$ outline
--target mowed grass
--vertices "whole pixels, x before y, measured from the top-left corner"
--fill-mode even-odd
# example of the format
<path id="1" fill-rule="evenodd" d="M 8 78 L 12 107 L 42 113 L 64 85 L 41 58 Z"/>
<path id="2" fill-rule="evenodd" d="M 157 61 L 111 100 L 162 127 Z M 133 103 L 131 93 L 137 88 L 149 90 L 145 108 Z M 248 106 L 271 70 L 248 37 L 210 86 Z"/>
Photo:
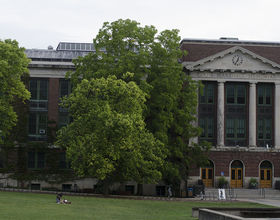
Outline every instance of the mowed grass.
<path id="1" fill-rule="evenodd" d="M 112 219 L 116 220 L 153 219 L 196 219 L 191 214 L 192 207 L 269 207 L 264 205 L 253 203 L 243 203 L 213 202 L 202 202 L 168 201 L 146 200 L 121 199 L 92 197 L 72 196 L 65 195 L 62 197 L 73 203 L 71 204 L 55 204 L 56 195 L 32 193 L 4 192 L 0 190 L 0 219 L 29 219 L 65 219 L 69 220 L 86 219 Z"/>

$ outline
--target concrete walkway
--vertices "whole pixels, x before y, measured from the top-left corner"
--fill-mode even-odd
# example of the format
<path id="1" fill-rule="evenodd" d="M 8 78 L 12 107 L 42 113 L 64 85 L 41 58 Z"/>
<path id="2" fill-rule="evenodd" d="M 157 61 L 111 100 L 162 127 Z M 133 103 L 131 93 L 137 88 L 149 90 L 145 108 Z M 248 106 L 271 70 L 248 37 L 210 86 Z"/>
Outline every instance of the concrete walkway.
<path id="1" fill-rule="evenodd" d="M 273 199 L 237 199 L 240 201 L 245 201 L 254 203 L 258 203 L 272 206 L 279 207 L 280 207 L 280 198 L 279 200 Z"/>

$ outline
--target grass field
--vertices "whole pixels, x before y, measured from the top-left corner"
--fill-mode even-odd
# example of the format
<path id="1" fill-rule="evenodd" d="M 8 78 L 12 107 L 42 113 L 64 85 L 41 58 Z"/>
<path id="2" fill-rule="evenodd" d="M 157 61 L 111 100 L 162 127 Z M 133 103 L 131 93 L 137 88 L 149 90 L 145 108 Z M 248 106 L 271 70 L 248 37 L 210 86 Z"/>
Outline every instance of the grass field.
<path id="1" fill-rule="evenodd" d="M 55 204 L 56 195 L 33 193 L 28 193 L 6 192 L 0 191 L 0 219 L 18 219 L 22 220 L 27 219 L 53 219 L 51 220 L 60 219 L 74 220 L 87 219 L 112 219 L 116 220 L 153 219 L 185 219 L 197 219 L 192 217 L 191 216 L 191 207 L 218 207 L 267 207 L 265 205 L 250 203 L 204 202 L 161 201 L 155 200 L 140 200 L 124 199 L 104 198 L 92 197 L 70 196 L 62 196 L 73 204 Z"/>

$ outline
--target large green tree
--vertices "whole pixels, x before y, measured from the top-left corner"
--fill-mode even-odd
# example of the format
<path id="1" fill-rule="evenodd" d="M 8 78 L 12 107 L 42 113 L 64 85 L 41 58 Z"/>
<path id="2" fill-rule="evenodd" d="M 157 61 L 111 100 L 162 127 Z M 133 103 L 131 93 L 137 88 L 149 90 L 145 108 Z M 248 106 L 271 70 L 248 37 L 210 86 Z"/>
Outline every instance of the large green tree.
<path id="1" fill-rule="evenodd" d="M 19 47 L 18 42 L 14 40 L 7 39 L 3 41 L 0 39 L 0 134 L 3 138 L 8 134 L 12 127 L 16 125 L 17 119 L 16 113 L 13 108 L 13 103 L 15 99 L 23 101 L 30 99 L 30 94 L 21 80 L 22 75 L 29 72 L 27 67 L 30 61 L 27 57 L 24 52 L 26 48 Z M 1 137 L 0 139 L 0 144 L 4 142 Z"/>
<path id="2" fill-rule="evenodd" d="M 143 118 L 143 111 L 146 94 L 133 82 L 126 83 L 126 82 L 113 76 L 107 78 L 93 79 L 89 80 L 85 79 L 76 87 L 71 95 L 64 100 L 63 106 L 69 109 L 74 121 L 71 124 L 59 131 L 58 140 L 57 144 L 67 149 L 67 157 L 70 159 L 72 168 L 82 176 L 89 175 L 104 180 L 104 195 L 108 195 L 108 178 L 122 182 L 133 179 L 137 181 L 153 182 L 157 179 L 161 179 L 161 173 L 157 168 L 163 165 L 163 160 L 165 155 L 162 151 L 162 143 L 154 138 L 152 134 L 146 130 Z M 132 77 L 133 74 L 126 73 Z"/>
<path id="3" fill-rule="evenodd" d="M 149 131 L 154 134 L 155 138 L 163 143 L 163 149 L 167 157 L 163 166 L 160 168 L 167 183 L 174 183 L 187 178 L 190 165 L 195 164 L 199 167 L 207 163 L 207 156 L 205 153 L 209 152 L 210 144 L 206 142 L 199 144 L 192 143 L 190 140 L 200 135 L 202 128 L 195 126 L 197 101 L 197 93 L 201 88 L 201 83 L 193 81 L 188 75 L 184 74 L 182 65 L 179 61 L 183 55 L 187 55 L 187 51 L 181 51 L 179 48 L 180 37 L 178 36 L 179 30 L 168 30 L 158 33 L 154 26 L 148 26 L 142 27 L 135 21 L 121 19 L 111 23 L 105 22 L 93 42 L 95 46 L 96 52 L 90 53 L 84 57 L 80 57 L 73 62 L 76 66 L 76 71 L 68 73 L 67 77 L 70 77 L 75 88 L 80 82 L 80 78 L 87 79 L 106 77 L 110 75 L 115 75 L 118 79 L 122 78 L 123 73 L 130 72 L 135 74 L 133 76 L 129 76 L 124 79 L 127 82 L 133 81 L 145 92 L 148 94 L 145 111 L 143 113 Z"/>

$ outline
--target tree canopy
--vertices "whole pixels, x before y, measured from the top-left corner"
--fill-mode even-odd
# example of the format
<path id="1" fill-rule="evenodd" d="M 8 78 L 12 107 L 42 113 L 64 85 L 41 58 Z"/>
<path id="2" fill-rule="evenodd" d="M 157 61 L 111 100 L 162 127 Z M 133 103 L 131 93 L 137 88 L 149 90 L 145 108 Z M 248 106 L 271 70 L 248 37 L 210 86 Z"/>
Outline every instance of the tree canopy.
<path id="1" fill-rule="evenodd" d="M 3 41 L 0 39 L 0 116 L 0 131 L 1 129 L 0 135 L 5 137 L 16 123 L 17 121 L 17 117 L 16 113 L 13 108 L 13 103 L 16 97 L 24 101 L 30 99 L 30 94 L 21 80 L 21 76 L 29 72 L 27 67 L 30 61 L 27 57 L 24 52 L 26 48 L 19 47 L 18 42 L 14 40 L 7 39 Z M 4 141 L 0 138 L 0 144 Z"/>
<path id="2" fill-rule="evenodd" d="M 147 93 L 147 98 L 143 112 L 143 116 L 149 130 L 154 136 L 158 140 L 162 143 L 162 150 L 166 155 L 166 159 L 163 165 L 159 168 L 166 182 L 172 183 L 176 180 L 187 179 L 188 171 L 188 167 L 192 164 L 197 164 L 199 167 L 207 162 L 207 156 L 204 152 L 209 152 L 210 144 L 206 142 L 199 144 L 193 143 L 188 140 L 199 136 L 202 130 L 199 127 L 195 126 L 197 101 L 197 92 L 202 86 L 200 82 L 193 81 L 187 74 L 183 73 L 183 67 L 179 60 L 183 55 L 187 55 L 187 51 L 181 51 L 179 48 L 180 37 L 178 36 L 179 30 L 168 30 L 158 33 L 154 26 L 148 26 L 142 27 L 135 21 L 121 19 L 111 23 L 105 21 L 97 36 L 93 40 L 96 52 L 90 53 L 84 57 L 80 57 L 74 61 L 76 68 L 75 72 L 69 72 L 66 77 L 70 77 L 74 87 L 80 84 L 80 78 L 90 80 L 94 78 L 98 78 L 107 77 L 112 75 L 127 82 L 135 82 L 143 92 Z M 131 72 L 133 75 L 122 76 L 127 72 Z"/>
<path id="3" fill-rule="evenodd" d="M 93 79 L 89 80 L 83 79 L 70 96 L 64 100 L 64 107 L 69 109 L 74 121 L 67 128 L 63 128 L 59 133 L 57 145 L 67 148 L 67 156 L 71 161 L 71 165 L 77 173 L 83 176 L 89 175 L 105 181 L 109 177 L 121 182 L 131 180 L 152 182 L 156 179 L 161 179 L 161 174 L 157 168 L 162 165 L 165 154 L 162 153 L 162 144 L 154 138 L 152 134 L 146 130 L 142 114 L 146 95 L 134 82 L 127 83 L 113 76 L 107 78 Z M 105 188 L 104 192 L 105 194 L 109 191 Z"/>

